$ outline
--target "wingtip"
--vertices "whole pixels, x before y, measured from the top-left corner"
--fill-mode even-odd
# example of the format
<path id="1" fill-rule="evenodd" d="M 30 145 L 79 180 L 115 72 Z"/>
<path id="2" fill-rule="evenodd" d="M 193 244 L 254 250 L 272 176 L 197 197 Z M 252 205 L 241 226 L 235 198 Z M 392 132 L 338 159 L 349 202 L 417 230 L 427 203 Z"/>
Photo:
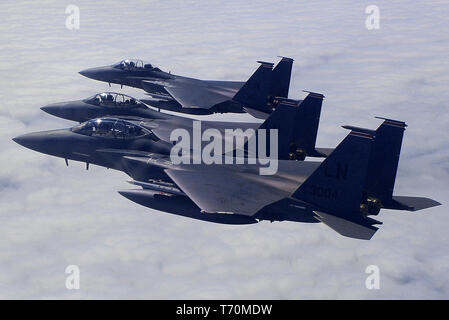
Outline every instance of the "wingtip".
<path id="1" fill-rule="evenodd" d="M 274 64 L 274 63 L 262 61 L 257 61 L 257 63 L 261 64 L 262 67 L 271 68 L 273 68 Z"/>
<path id="2" fill-rule="evenodd" d="M 294 59 L 292 58 L 278 55 L 277 57 L 282 59 L 280 60 L 282 61 L 294 61 Z"/>
<path id="3" fill-rule="evenodd" d="M 388 118 L 377 116 L 374 117 L 378 119 L 384 120 L 384 124 L 389 125 L 401 127 L 406 129 L 407 125 L 404 121 L 396 120 Z"/>
<path id="4" fill-rule="evenodd" d="M 323 99 L 326 97 L 323 94 L 316 92 L 305 90 L 301 90 L 304 92 L 308 93 L 308 97 L 309 96 L 317 98 Z"/>

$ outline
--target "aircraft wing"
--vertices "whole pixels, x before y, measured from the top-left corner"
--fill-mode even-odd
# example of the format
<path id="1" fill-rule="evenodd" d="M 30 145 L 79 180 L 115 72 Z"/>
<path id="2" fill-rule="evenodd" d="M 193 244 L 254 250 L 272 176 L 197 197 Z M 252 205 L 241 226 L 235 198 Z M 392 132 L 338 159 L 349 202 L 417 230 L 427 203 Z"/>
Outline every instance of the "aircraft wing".
<path id="1" fill-rule="evenodd" d="M 148 94 L 157 98 L 161 97 L 167 98 L 160 89 L 162 88 L 166 92 L 184 108 L 196 108 L 209 109 L 215 105 L 226 101 L 232 99 L 238 90 L 244 83 L 228 81 L 206 81 L 190 78 L 185 78 L 179 77 L 174 79 L 160 80 L 153 80 L 147 79 L 141 82 L 144 89 Z"/>
<path id="2" fill-rule="evenodd" d="M 183 82 L 184 83 L 176 83 L 175 85 L 168 87 L 164 87 L 167 92 L 180 104 L 185 108 L 196 108 L 209 109 L 215 105 L 224 102 L 233 98 L 235 92 L 225 88 L 196 84 L 191 84 Z"/>
<path id="3" fill-rule="evenodd" d="M 229 90 L 234 91 L 234 94 L 238 92 L 237 91 L 246 83 L 243 81 L 227 81 L 207 80 L 202 80 L 205 82 L 210 85 L 220 87 L 225 88 Z"/>
<path id="4" fill-rule="evenodd" d="M 289 196 L 298 184 L 296 181 L 289 180 L 275 175 L 271 176 L 261 176 L 250 171 L 249 165 L 188 165 L 180 167 L 182 169 L 168 169 L 164 171 L 196 205 L 206 212 L 213 213 L 236 213 L 249 216 L 253 215 L 266 206 Z"/>
<path id="5" fill-rule="evenodd" d="M 173 99 L 173 97 L 167 94 L 161 93 L 146 93 L 146 94 L 154 99 L 170 101 L 174 100 Z M 154 102 L 154 100 L 147 100 L 147 101 L 151 106 L 151 102 Z M 140 99 L 140 101 L 146 103 L 145 100 Z"/>

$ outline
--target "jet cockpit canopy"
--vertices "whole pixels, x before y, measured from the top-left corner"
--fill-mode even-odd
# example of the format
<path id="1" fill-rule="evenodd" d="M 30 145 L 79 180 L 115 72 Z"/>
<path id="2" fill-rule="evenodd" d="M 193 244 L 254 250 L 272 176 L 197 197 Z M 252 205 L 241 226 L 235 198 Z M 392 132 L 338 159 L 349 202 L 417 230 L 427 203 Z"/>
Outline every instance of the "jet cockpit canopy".
<path id="1" fill-rule="evenodd" d="M 113 65 L 114 68 L 125 70 L 161 70 L 159 69 L 154 67 L 150 64 L 144 63 L 142 60 L 138 59 L 125 59 Z"/>
<path id="2" fill-rule="evenodd" d="M 123 94 L 112 92 L 103 92 L 90 97 L 83 101 L 87 103 L 92 104 L 99 106 L 118 107 L 140 107 L 144 108 L 146 107 L 143 103 L 136 99 L 130 96 Z"/>
<path id="3" fill-rule="evenodd" d="M 148 135 L 155 136 L 150 130 L 132 122 L 120 119 L 110 118 L 99 118 L 95 119 L 89 120 L 79 125 L 72 128 L 71 131 L 80 134 L 90 136 L 100 137 L 121 138 L 135 138 L 142 137 Z"/>

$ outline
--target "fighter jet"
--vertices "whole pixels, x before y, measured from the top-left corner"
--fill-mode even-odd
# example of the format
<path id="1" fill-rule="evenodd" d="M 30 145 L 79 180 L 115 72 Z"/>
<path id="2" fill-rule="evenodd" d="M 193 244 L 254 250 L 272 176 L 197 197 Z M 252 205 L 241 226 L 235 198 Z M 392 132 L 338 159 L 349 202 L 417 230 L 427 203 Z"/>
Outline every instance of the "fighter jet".
<path id="1" fill-rule="evenodd" d="M 226 81 L 202 80 L 171 74 L 149 64 L 145 64 L 142 60 L 128 59 L 109 66 L 92 68 L 80 71 L 79 73 L 89 78 L 110 83 L 114 83 L 143 89 L 156 100 L 150 100 L 150 103 L 161 109 L 199 115 L 232 112 L 237 113 L 246 112 L 250 113 L 253 108 L 245 109 L 245 95 L 240 92 L 245 83 L 240 81 Z M 272 71 L 273 64 L 261 62 L 261 67 L 269 68 L 272 74 L 272 80 L 269 88 L 268 97 L 264 97 L 263 113 L 256 112 L 252 115 L 265 119 L 267 111 L 274 97 L 282 97 L 287 98 L 289 89 L 293 59 L 284 57 Z"/>
<path id="2" fill-rule="evenodd" d="M 169 154 L 172 144 L 168 142 L 158 139 L 149 128 L 142 126 L 139 122 L 113 118 L 102 118 L 98 119 L 93 119 L 71 128 L 67 129 L 54 130 L 25 134 L 12 139 L 23 146 L 36 151 L 65 159 L 67 165 L 69 160 L 81 161 L 86 163 L 86 168 L 89 169 L 89 164 L 93 164 L 119 170 L 126 171 L 120 160 L 123 154 L 136 155 L 147 155 L 148 153 Z"/>
<path id="3" fill-rule="evenodd" d="M 175 184 L 177 192 L 159 192 L 134 180 L 133 184 L 141 185 L 142 190 L 125 190 L 118 192 L 132 201 L 151 208 L 196 219 L 224 223 L 246 223 L 255 223 L 262 220 L 277 221 L 289 221 L 315 223 L 321 222 L 344 236 L 367 240 L 371 239 L 379 228 L 375 226 L 383 223 L 368 216 L 378 215 L 381 209 L 415 211 L 440 205 L 437 201 L 422 197 L 394 196 L 393 192 L 403 135 L 406 126 L 405 122 L 382 118 L 383 122 L 376 131 L 350 126 L 344 126 L 351 131 L 346 137 L 323 162 L 299 161 L 279 161 L 279 168 L 277 174 L 260 176 L 258 164 L 206 165 L 176 165 L 168 166 L 164 162 L 164 170 Z M 137 163 L 151 167 L 158 166 L 158 160 L 151 161 L 145 157 L 126 157 L 126 161 Z M 183 212 L 183 201 L 190 203 L 189 199 L 197 205 L 197 211 L 194 206 L 189 206 L 189 214 Z"/>
<path id="4" fill-rule="evenodd" d="M 324 157 L 332 151 L 325 148 L 315 148 L 316 139 L 323 96 L 316 93 L 310 93 L 299 106 L 286 98 L 267 120 L 262 123 L 206 121 L 197 121 L 187 118 L 169 115 L 163 117 L 148 119 L 138 119 L 131 117 L 106 117 L 89 120 L 72 128 L 39 132 L 22 135 L 12 140 L 30 149 L 65 159 L 68 165 L 68 160 L 85 162 L 87 167 L 92 164 L 123 171 L 132 177 L 141 180 L 167 178 L 165 172 L 159 166 L 149 173 L 130 165 L 129 161 L 123 160 L 124 156 L 134 156 L 155 157 L 163 162 L 169 162 L 169 156 L 172 148 L 177 142 L 171 139 L 172 131 L 182 129 L 193 139 L 189 143 L 192 150 L 201 150 L 210 142 L 203 138 L 203 134 L 209 129 L 213 129 L 221 135 L 221 144 L 224 145 L 231 140 L 233 148 L 231 154 L 237 153 L 240 149 L 245 157 L 251 156 L 248 151 L 251 139 L 255 139 L 255 134 L 258 129 L 278 129 L 279 159 L 288 159 L 303 160 L 306 156 L 317 157 Z M 234 134 L 230 137 L 225 133 L 230 130 Z M 235 141 L 242 141 L 241 146 Z M 200 141 L 199 145 L 194 141 Z"/>
<path id="5" fill-rule="evenodd" d="M 111 92 L 102 92 L 86 99 L 51 104 L 40 108 L 44 111 L 58 117 L 79 122 L 83 122 L 90 119 L 107 116 L 129 116 L 147 119 L 167 118 L 166 114 L 155 111 L 148 107 L 147 102 L 154 108 L 159 108 L 158 101 L 147 101 L 145 103 L 132 97 L 123 94 Z M 263 115 L 259 118 L 266 118 L 274 109 L 279 102 L 280 98 L 272 99 L 272 108 L 268 108 L 266 102 L 268 98 L 272 76 L 271 69 L 271 64 L 263 63 L 237 93 L 234 98 L 234 102 L 230 101 L 223 104 L 234 106 L 237 113 L 243 110 L 238 103 L 244 104 L 246 109 L 253 113 L 257 113 Z M 193 108 L 191 113 L 204 114 L 204 109 L 199 109 Z M 298 100 L 297 103 L 302 102 Z"/>
<path id="6" fill-rule="evenodd" d="M 85 99 L 51 104 L 41 107 L 42 110 L 54 116 L 69 120 L 80 122 L 84 122 L 91 119 L 99 118 L 109 116 L 111 117 L 118 116 L 153 119 L 164 119 L 170 117 L 170 115 L 155 111 L 139 100 L 127 95 L 113 92 L 101 92 Z"/>

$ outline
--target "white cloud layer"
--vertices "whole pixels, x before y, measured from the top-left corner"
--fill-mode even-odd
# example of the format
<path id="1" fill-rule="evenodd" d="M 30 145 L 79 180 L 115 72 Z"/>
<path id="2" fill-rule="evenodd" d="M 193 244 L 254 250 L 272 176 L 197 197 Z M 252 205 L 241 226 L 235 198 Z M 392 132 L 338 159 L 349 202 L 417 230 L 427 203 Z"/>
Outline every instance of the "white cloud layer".
<path id="1" fill-rule="evenodd" d="M 365 27 L 367 1 L 224 1 L 109 1 L 103 4 L 76 0 L 81 15 L 80 30 L 65 29 L 65 3 L 57 1 L 9 2 L 0 3 L 1 49 L 0 54 L 0 148 L 0 298 L 84 298 L 160 298 L 253 299 L 354 298 L 358 299 L 399 298 L 449 299 L 448 211 L 445 203 L 449 197 L 449 149 L 448 140 L 449 62 L 447 54 L 449 47 L 449 5 L 447 1 L 375 1 L 380 9 L 380 30 L 368 31 Z M 63 160 L 33 152 L 14 143 L 11 138 L 23 133 L 70 126 L 70 122 L 46 115 L 38 108 L 49 103 L 82 98 L 108 89 L 107 85 L 78 75 L 80 69 L 113 63 L 127 57 L 144 59 L 174 73 L 208 79 L 244 80 L 257 68 L 256 60 L 276 61 L 277 54 L 295 58 L 290 96 L 297 98 L 303 97 L 302 88 L 326 94 L 318 140 L 319 146 L 334 146 L 347 134 L 339 125 L 350 124 L 375 128 L 379 123 L 373 116 L 384 116 L 406 121 L 409 126 L 405 134 L 395 194 L 427 196 L 442 202 L 443 206 L 415 213 L 406 213 L 383 210 L 379 218 L 384 224 L 372 240 L 367 242 L 343 238 L 322 224 L 279 223 L 244 226 L 226 226 L 197 221 L 149 210 L 123 198 L 115 192 L 126 187 L 127 177 L 122 173 L 93 166 L 86 172 L 83 164 L 71 162 L 67 169 Z M 65 267 L 72 264 L 79 265 L 81 272 L 81 290 L 65 289 Z M 365 268 L 370 264 L 378 265 L 381 273 L 380 290 L 367 290 Z M 112 86 L 116 90 L 143 98 L 139 90 Z M 249 120 L 247 115 L 212 116 L 217 119 Z"/>

